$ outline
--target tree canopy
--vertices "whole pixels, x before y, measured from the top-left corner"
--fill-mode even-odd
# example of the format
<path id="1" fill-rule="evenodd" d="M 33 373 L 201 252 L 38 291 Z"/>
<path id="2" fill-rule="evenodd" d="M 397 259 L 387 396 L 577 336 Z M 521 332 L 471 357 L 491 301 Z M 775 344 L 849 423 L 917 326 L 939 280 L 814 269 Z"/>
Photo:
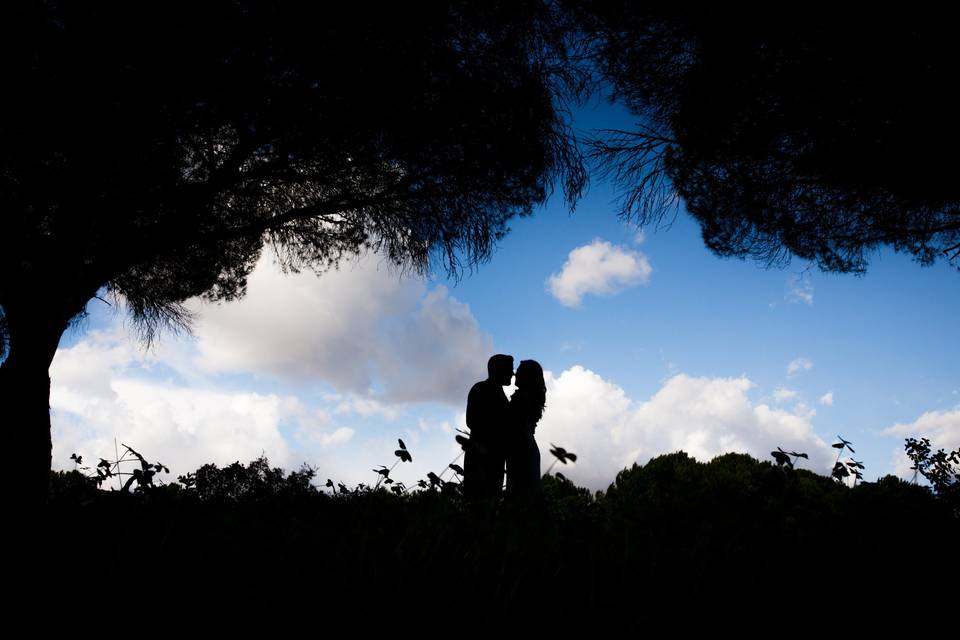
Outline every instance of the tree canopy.
<path id="1" fill-rule="evenodd" d="M 597 159 L 625 190 L 624 213 L 644 223 L 655 222 L 680 198 L 700 224 L 707 247 L 720 255 L 756 258 L 768 264 L 784 263 L 794 256 L 814 262 L 827 271 L 864 272 L 870 254 L 884 245 L 909 254 L 925 265 L 945 258 L 960 266 L 960 188 L 951 151 L 960 145 L 960 129 L 955 118 L 955 76 L 960 54 L 950 19 L 927 16 L 825 16 L 805 8 L 794 12 L 736 11 L 726 7 L 658 10 L 630 2 L 593 3 L 583 17 L 584 29 L 593 42 L 598 67 L 616 97 L 640 120 L 632 131 L 608 131 L 593 144 Z"/>
<path id="2" fill-rule="evenodd" d="M 487 257 L 513 216 L 529 214 L 559 182 L 572 201 L 583 187 L 585 176 L 565 118 L 563 97 L 576 88 L 576 77 L 564 63 L 566 41 L 547 2 L 501 3 L 437 2 L 373 7 L 358 3 L 309 9 L 304 4 L 249 1 L 110 3 L 81 4 L 51 1 L 13 9 L 3 21 L 2 58 L 5 98 L 0 108 L 0 204 L 5 248 L 0 254 L 0 341 L 7 355 L 0 370 L 2 400 L 9 407 L 32 403 L 31 421 L 49 422 L 43 390 L 49 388 L 48 367 L 66 324 L 103 288 L 125 299 L 148 339 L 160 323 L 184 323 L 183 300 L 200 294 L 219 301 L 243 295 L 246 279 L 266 242 L 275 246 L 285 268 L 323 268 L 364 249 L 378 250 L 396 264 L 422 271 L 435 258 L 452 270 Z"/>
<path id="3" fill-rule="evenodd" d="M 414 7 L 339 7 L 335 12 L 253 2 L 219 2 L 174 6 L 164 3 L 120 3 L 83 7 L 51 1 L 37 5 L 6 28 L 19 32 L 4 52 L 5 89 L 0 197 L 6 236 L 17 240 L 2 253 L 0 305 L 15 297 L 18 283 L 45 278 L 83 282 L 84 291 L 104 285 L 125 297 L 139 318 L 172 310 L 167 303 L 203 293 L 218 299 L 238 295 L 265 239 L 280 248 L 286 266 L 330 264 L 345 253 L 374 245 L 397 263 L 423 269 L 432 253 L 455 269 L 461 260 L 483 259 L 510 219 L 544 200 L 555 178 L 564 179 L 569 194 L 576 194 L 584 180 L 555 103 L 559 79 L 550 66 L 545 11 L 536 1 L 510 8 L 444 2 Z"/>

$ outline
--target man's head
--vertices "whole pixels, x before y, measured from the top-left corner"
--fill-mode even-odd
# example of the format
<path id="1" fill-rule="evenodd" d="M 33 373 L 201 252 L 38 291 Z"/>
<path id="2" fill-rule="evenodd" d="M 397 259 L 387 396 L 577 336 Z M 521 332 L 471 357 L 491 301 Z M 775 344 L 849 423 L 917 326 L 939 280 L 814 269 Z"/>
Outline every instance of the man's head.
<path id="1" fill-rule="evenodd" d="M 502 386 L 510 386 L 513 374 L 513 357 L 509 355 L 498 354 L 491 357 L 488 361 L 488 378 Z"/>

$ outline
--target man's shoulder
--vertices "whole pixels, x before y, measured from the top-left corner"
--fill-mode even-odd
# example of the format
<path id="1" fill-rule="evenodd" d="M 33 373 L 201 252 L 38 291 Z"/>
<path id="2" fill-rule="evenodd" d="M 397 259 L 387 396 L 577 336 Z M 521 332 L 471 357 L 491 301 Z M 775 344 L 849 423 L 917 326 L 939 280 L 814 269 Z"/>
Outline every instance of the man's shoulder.
<path id="1" fill-rule="evenodd" d="M 506 398 L 501 387 L 491 380 L 487 379 L 478 382 L 473 385 L 468 396 L 468 401 L 475 400 L 479 401 L 482 399 L 485 404 L 502 398 L 506 404 Z"/>
<path id="2" fill-rule="evenodd" d="M 490 385 L 490 380 L 482 380 L 475 383 L 471 388 L 469 395 L 473 396 L 473 395 L 489 393 Z"/>

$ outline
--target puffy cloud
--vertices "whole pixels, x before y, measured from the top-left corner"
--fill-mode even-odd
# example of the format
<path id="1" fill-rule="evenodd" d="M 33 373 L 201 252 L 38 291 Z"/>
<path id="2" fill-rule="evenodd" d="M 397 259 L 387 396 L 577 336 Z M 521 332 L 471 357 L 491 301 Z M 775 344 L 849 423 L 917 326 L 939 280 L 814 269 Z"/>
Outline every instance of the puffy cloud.
<path id="1" fill-rule="evenodd" d="M 570 252 L 560 273 L 551 275 L 546 282 L 547 290 L 564 305 L 574 307 L 579 305 L 585 294 L 610 295 L 629 287 L 648 282 L 652 269 L 648 259 L 642 253 L 615 246 L 606 241 L 596 239 L 590 244 L 576 248 Z"/>
<path id="2" fill-rule="evenodd" d="M 819 400 L 820 404 L 827 406 L 833 406 L 834 402 L 834 392 L 830 391 L 821 396 Z"/>
<path id="3" fill-rule="evenodd" d="M 416 312 L 392 324 L 382 337 L 375 363 L 383 385 L 385 399 L 392 402 L 444 401 L 454 404 L 463 403 L 467 391 L 473 383 L 486 377 L 486 363 L 493 351 L 493 340 L 481 331 L 468 306 L 450 297 L 446 287 L 437 286 L 422 299 Z"/>
<path id="4" fill-rule="evenodd" d="M 812 369 L 814 365 L 812 361 L 804 357 L 798 357 L 790 362 L 787 369 L 787 375 L 793 375 L 802 370 L 808 370 Z"/>
<path id="5" fill-rule="evenodd" d="M 353 438 L 356 430 L 345 427 L 341 427 L 330 433 L 317 433 L 313 435 L 316 441 L 323 447 L 345 443 Z"/>
<path id="6" fill-rule="evenodd" d="M 822 473 L 828 472 L 832 463 L 830 447 L 814 433 L 811 421 L 814 413 L 803 406 L 792 412 L 752 403 L 747 394 L 754 384 L 747 378 L 707 378 L 675 375 L 649 400 L 639 402 L 630 399 L 621 388 L 589 370 L 576 365 L 555 377 L 548 373 L 547 409 L 537 431 L 544 470 L 552 461 L 549 450 L 551 442 L 579 454 L 577 465 L 561 470 L 576 481 L 596 489 L 606 488 L 619 470 L 636 462 L 643 463 L 655 455 L 682 450 L 703 461 L 727 452 L 746 452 L 764 461 L 777 446 L 809 453 L 809 468 Z"/>
<path id="7" fill-rule="evenodd" d="M 492 351 L 492 339 L 481 331 L 468 306 L 451 297 L 443 285 L 428 291 L 422 281 L 396 276 L 372 255 L 318 276 L 314 273 L 282 274 L 267 251 L 248 280 L 247 296 L 238 301 L 217 305 L 193 304 L 199 316 L 194 329 L 199 355 L 197 366 L 206 372 L 251 372 L 302 382 L 328 382 L 339 390 L 356 394 L 369 394 L 374 387 L 383 400 L 461 402 L 464 388 L 485 376 L 485 363 Z"/>
<path id="8" fill-rule="evenodd" d="M 960 406 L 949 410 L 926 412 L 911 423 L 898 423 L 884 430 L 883 434 L 905 437 L 927 437 L 934 449 L 944 449 L 950 452 L 960 447 Z M 912 477 L 911 464 L 901 446 L 895 450 L 894 460 L 895 472 L 898 476 L 906 478 Z"/>
<path id="9" fill-rule="evenodd" d="M 395 420 L 400 413 L 396 408 L 369 397 L 345 396 L 338 394 L 332 394 L 326 397 L 327 401 L 336 399 L 337 403 L 334 409 L 334 413 L 339 414 L 356 414 L 362 417 L 378 416 L 390 420 Z"/>
<path id="10" fill-rule="evenodd" d="M 795 398 L 799 396 L 799 392 L 795 390 L 787 389 L 782 387 L 778 387 L 774 392 L 773 396 L 778 403 L 786 401 Z"/>
<path id="11" fill-rule="evenodd" d="M 113 333 L 96 333 L 71 348 L 59 350 L 51 368 L 51 397 L 54 461 L 65 461 L 74 451 L 93 461 L 97 457 L 113 457 L 115 444 L 129 444 L 153 461 L 160 461 L 170 467 L 174 477 L 208 462 L 225 464 L 238 460 L 250 460 L 264 453 L 281 466 L 292 462 L 289 448 L 280 431 L 285 422 L 306 419 L 302 404 L 295 397 L 180 386 L 169 382 L 143 378 L 131 370 L 130 363 L 143 360 L 150 364 L 154 359 L 139 352 L 128 340 Z"/>

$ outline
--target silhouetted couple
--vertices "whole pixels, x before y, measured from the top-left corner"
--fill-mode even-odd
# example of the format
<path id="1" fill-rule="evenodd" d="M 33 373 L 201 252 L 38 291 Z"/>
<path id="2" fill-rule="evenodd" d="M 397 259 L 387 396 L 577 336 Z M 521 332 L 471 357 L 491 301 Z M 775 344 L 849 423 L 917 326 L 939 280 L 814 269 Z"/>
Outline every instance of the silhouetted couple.
<path id="1" fill-rule="evenodd" d="M 466 451 L 464 465 L 464 490 L 467 497 L 475 500 L 496 499 L 500 497 L 506 471 L 506 491 L 508 496 L 523 499 L 536 499 L 541 494 L 540 452 L 534 437 L 535 428 L 544 411 L 546 390 L 542 368 L 535 360 L 522 360 L 516 371 L 516 391 L 508 401 L 502 387 L 509 386 L 513 377 L 513 357 L 508 355 L 494 355 L 488 362 L 488 378 L 473 385 L 468 397 L 466 420 L 470 433 L 470 445 Z"/>

